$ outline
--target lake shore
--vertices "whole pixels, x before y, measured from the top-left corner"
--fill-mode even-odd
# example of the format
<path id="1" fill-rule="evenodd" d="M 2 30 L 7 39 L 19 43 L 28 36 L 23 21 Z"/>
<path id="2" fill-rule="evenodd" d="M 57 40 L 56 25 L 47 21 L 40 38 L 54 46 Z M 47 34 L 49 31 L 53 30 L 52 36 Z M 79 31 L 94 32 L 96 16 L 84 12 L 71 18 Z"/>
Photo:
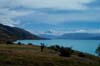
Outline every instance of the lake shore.
<path id="1" fill-rule="evenodd" d="M 86 53 L 93 54 L 93 55 L 97 55 L 95 52 L 96 49 L 100 42 L 99 40 L 74 40 L 60 39 L 55 39 L 51 40 L 20 40 L 16 41 L 16 43 L 20 42 L 25 44 L 32 43 L 33 45 L 37 45 L 40 46 L 41 44 L 39 43 L 44 43 L 46 46 L 57 45 L 65 47 L 72 47 L 72 49 Z"/>

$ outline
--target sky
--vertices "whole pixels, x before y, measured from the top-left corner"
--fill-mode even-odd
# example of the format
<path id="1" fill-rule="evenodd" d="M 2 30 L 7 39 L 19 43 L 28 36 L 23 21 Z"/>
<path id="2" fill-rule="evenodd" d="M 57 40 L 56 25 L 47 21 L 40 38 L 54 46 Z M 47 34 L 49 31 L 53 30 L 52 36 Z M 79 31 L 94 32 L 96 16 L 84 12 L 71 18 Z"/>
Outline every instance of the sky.
<path id="1" fill-rule="evenodd" d="M 0 23 L 14 27 L 19 27 L 27 30 L 31 32 L 31 33 L 40 34 L 49 34 L 60 35 L 66 33 L 84 32 L 93 33 L 100 33 L 100 0 L 0 0 Z"/>

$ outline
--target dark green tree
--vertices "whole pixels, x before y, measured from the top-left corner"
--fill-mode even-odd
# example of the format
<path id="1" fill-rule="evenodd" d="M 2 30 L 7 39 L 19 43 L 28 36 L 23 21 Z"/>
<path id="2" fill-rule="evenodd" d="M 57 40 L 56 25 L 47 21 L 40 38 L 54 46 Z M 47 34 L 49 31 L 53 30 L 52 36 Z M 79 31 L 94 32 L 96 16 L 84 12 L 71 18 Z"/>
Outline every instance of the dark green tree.
<path id="1" fill-rule="evenodd" d="M 99 57 L 100 55 L 100 43 L 96 50 L 96 52 L 98 55 Z"/>

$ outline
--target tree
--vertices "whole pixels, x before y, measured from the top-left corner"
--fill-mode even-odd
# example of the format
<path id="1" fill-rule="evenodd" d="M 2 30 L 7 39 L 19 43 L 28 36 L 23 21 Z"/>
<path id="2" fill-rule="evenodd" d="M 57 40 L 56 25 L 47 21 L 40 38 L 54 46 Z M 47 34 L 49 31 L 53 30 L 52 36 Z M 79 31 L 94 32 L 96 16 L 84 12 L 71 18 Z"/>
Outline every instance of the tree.
<path id="1" fill-rule="evenodd" d="M 100 43 L 96 50 L 96 52 L 98 55 L 99 57 L 100 55 Z"/>

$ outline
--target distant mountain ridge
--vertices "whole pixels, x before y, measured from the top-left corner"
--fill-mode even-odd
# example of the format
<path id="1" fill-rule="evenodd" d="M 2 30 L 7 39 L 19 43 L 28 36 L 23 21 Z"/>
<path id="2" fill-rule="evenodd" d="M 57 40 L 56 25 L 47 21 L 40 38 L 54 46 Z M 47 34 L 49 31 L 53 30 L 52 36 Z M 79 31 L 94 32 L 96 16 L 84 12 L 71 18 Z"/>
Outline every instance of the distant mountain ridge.
<path id="1" fill-rule="evenodd" d="M 79 39 L 90 40 L 88 39 L 93 40 L 100 40 L 100 34 L 98 33 L 68 33 L 64 34 L 57 38 L 62 39 Z"/>
<path id="2" fill-rule="evenodd" d="M 57 37 L 58 36 L 47 34 L 39 34 L 40 37 L 48 38 L 49 39 L 53 39 Z"/>
<path id="3" fill-rule="evenodd" d="M 42 39 L 41 38 L 23 29 L 15 27 L 12 27 L 0 24 L 0 38 L 1 42 L 2 40 L 6 41 L 11 40 L 21 40 L 28 39 L 26 40 L 30 39 L 34 40 L 38 39 Z"/>
<path id="4" fill-rule="evenodd" d="M 81 39 L 86 40 L 100 40 L 100 34 L 98 33 L 66 33 L 64 34 L 59 36 L 49 35 L 45 34 L 41 35 L 40 33 L 40 36 L 47 38 L 60 39 L 78 39 L 83 40 Z M 50 36 L 51 36 L 51 37 L 50 38 Z"/>

